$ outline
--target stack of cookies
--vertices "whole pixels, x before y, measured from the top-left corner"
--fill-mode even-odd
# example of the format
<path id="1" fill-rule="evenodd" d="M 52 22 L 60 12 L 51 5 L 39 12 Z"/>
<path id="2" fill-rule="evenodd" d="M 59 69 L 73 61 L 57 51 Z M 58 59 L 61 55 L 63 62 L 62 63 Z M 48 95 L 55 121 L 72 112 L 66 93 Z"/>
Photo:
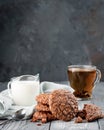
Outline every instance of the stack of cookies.
<path id="1" fill-rule="evenodd" d="M 54 91 L 48 94 L 47 93 L 41 94 L 36 97 L 37 105 L 35 106 L 35 110 L 36 110 L 34 114 L 33 113 L 32 121 L 35 122 L 39 120 L 41 120 L 42 123 L 45 123 L 49 121 L 58 119 L 61 120 L 65 121 L 69 121 L 75 117 L 76 117 L 75 122 L 78 123 L 83 123 L 81 122 L 86 121 L 88 122 L 93 121 L 97 119 L 102 118 L 104 117 L 104 115 L 99 107 L 93 104 L 84 104 L 84 106 L 82 110 L 78 110 L 78 103 L 75 97 L 70 91 L 62 89 L 57 89 L 59 90 L 54 90 Z"/>
<path id="2" fill-rule="evenodd" d="M 70 91 L 62 89 L 57 89 L 59 90 L 54 90 L 54 91 L 48 94 L 47 93 L 41 94 L 36 97 L 37 104 L 35 108 L 36 112 L 33 114 L 32 121 L 34 122 L 40 120 L 41 120 L 42 123 L 48 122 L 48 121 L 57 119 L 61 120 L 68 121 L 74 118 L 76 115 L 78 111 L 78 103 L 75 97 Z"/>
<path id="3" fill-rule="evenodd" d="M 36 97 L 37 105 L 35 107 L 36 112 L 33 114 L 32 121 L 34 122 L 40 120 L 41 120 L 42 123 L 45 123 L 51 120 L 55 120 L 56 119 L 51 112 L 49 106 L 49 98 L 50 94 L 41 94 Z"/>

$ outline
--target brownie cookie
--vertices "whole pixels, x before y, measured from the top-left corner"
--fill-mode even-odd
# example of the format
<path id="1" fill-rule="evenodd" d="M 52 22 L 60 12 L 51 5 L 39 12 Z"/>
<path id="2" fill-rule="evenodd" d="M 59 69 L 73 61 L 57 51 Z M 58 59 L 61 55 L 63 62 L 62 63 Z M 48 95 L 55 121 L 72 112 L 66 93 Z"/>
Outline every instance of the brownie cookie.
<path id="1" fill-rule="evenodd" d="M 35 107 L 36 110 L 39 111 L 50 111 L 49 106 L 49 105 L 38 103 Z"/>
<path id="2" fill-rule="evenodd" d="M 49 102 L 49 94 L 45 93 L 44 94 L 40 94 L 36 97 L 36 101 L 39 103 L 43 104 L 47 104 L 48 106 Z"/>
<path id="3" fill-rule="evenodd" d="M 50 110 L 54 116 L 58 119 L 66 121 L 68 121 L 74 118 L 76 115 L 78 111 L 78 103 L 75 97 L 70 91 L 62 89 L 57 89 L 59 90 L 55 90 L 50 94 L 49 99 L 49 106 Z"/>

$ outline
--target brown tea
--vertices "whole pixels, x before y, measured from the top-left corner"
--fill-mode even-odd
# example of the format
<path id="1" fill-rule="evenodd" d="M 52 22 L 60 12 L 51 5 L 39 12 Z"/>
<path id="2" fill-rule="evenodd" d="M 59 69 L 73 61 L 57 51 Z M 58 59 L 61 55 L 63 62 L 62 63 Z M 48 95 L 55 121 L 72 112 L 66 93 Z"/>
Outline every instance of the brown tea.
<path id="1" fill-rule="evenodd" d="M 70 82 L 71 87 L 75 90 L 74 93 L 75 96 L 81 98 L 90 98 L 92 94 L 92 90 L 94 86 L 94 82 L 95 82 L 97 74 L 96 76 L 96 69 L 87 67 L 88 68 L 81 67 L 83 68 L 76 68 L 78 67 L 74 68 L 70 68 L 69 66 L 68 71 L 68 78 Z"/>

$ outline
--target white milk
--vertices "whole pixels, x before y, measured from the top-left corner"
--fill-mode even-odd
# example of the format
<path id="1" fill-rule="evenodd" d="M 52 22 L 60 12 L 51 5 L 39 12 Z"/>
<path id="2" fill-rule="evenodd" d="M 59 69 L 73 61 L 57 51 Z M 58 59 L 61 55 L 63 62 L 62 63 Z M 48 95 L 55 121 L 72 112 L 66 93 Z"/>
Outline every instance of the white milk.
<path id="1" fill-rule="evenodd" d="M 11 84 L 11 90 L 9 88 L 9 91 L 11 91 L 11 94 L 12 97 L 15 103 L 15 104 L 24 106 L 28 106 L 36 104 L 36 102 L 35 98 L 39 93 L 39 81 L 13 81 Z"/>

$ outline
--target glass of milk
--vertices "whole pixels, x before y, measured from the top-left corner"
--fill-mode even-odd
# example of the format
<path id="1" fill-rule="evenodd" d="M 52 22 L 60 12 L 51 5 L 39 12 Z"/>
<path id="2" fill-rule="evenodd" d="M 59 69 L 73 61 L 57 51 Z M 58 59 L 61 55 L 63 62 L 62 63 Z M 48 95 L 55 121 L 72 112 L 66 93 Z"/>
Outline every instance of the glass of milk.
<path id="1" fill-rule="evenodd" d="M 40 85 L 39 74 L 38 74 L 34 76 L 32 75 L 24 75 L 17 77 L 12 78 L 10 82 L 8 84 L 8 90 L 9 96 L 13 99 L 14 103 L 15 104 L 21 106 L 28 106 L 35 105 L 36 103 L 35 97 L 39 94 L 40 90 L 40 86 L 39 88 Z"/>

